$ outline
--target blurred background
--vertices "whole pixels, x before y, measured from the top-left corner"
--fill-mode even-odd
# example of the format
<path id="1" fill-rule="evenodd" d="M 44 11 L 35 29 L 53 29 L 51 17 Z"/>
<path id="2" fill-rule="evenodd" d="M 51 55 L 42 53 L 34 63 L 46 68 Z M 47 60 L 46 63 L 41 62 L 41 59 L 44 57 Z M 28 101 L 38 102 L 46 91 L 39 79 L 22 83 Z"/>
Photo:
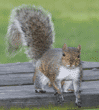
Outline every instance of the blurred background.
<path id="1" fill-rule="evenodd" d="M 6 48 L 5 39 L 4 39 L 7 32 L 7 29 L 9 21 L 11 10 L 15 7 L 24 4 L 33 4 L 37 6 L 42 6 L 44 9 L 49 11 L 52 15 L 52 20 L 54 24 L 55 32 L 55 39 L 54 48 L 62 48 L 63 44 L 65 43 L 68 45 L 66 46 L 74 47 L 78 47 L 79 43 L 81 46 L 81 59 L 82 61 L 86 61 L 99 62 L 99 0 L 0 0 L 0 63 L 3 64 L 7 63 L 24 62 L 28 62 L 29 60 L 24 53 L 24 50 L 23 50 L 14 57 L 11 58 L 6 56 L 5 49 Z"/>

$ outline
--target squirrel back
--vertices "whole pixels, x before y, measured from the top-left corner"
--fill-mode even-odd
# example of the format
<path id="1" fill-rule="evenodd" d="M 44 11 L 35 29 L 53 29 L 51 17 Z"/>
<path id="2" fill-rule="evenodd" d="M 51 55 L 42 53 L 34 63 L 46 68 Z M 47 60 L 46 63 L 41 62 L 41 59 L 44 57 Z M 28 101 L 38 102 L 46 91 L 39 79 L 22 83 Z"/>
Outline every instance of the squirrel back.
<path id="1" fill-rule="evenodd" d="M 22 5 L 12 10 L 12 12 L 9 25 L 8 27 L 7 38 L 8 46 L 7 50 L 11 55 L 15 55 L 14 52 L 21 49 L 22 47 L 22 46 L 26 48 L 26 52 L 25 53 L 32 59 L 39 60 L 37 59 L 41 58 L 44 53 L 48 50 L 52 48 L 52 45 L 54 41 L 54 35 L 55 35 L 52 21 L 51 20 L 51 14 L 46 11 L 41 7 L 37 7 L 29 5 Z"/>

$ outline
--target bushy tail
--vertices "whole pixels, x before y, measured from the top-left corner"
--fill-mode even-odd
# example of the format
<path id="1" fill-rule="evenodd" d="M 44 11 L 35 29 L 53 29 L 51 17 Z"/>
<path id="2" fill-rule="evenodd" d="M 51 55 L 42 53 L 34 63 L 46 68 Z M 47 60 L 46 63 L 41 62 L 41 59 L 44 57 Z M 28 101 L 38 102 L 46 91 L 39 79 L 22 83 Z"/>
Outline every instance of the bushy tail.
<path id="1" fill-rule="evenodd" d="M 6 49 L 6 54 L 7 56 L 11 56 L 12 57 L 16 55 L 17 52 L 18 54 L 18 50 L 21 51 L 22 49 L 22 35 L 24 38 L 24 34 L 20 27 L 19 27 L 17 22 L 19 22 L 15 19 L 12 23 L 11 20 L 8 27 L 7 35 L 6 36 L 6 40 L 5 38 L 6 42 L 6 46 L 7 44 Z"/>
<path id="2" fill-rule="evenodd" d="M 48 49 L 52 48 L 52 45 L 54 41 L 54 31 L 53 24 L 51 20 L 51 15 L 41 7 L 37 7 L 29 5 L 23 5 L 18 7 L 13 10 L 12 11 L 10 21 L 8 28 L 7 37 L 6 35 L 7 41 L 7 52 L 12 56 L 16 55 L 16 51 L 21 50 L 22 47 L 24 47 L 26 48 L 26 52 L 25 52 L 31 59 L 35 59 L 38 60 Z"/>

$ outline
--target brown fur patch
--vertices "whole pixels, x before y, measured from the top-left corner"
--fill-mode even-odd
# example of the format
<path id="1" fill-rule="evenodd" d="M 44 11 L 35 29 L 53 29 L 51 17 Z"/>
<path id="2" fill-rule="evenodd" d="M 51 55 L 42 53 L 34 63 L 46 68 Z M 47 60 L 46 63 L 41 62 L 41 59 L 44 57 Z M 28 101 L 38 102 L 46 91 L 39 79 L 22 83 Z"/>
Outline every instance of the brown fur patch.
<path id="1" fill-rule="evenodd" d="M 36 72 L 34 72 L 33 79 L 33 84 L 35 82 L 36 76 Z"/>
<path id="2" fill-rule="evenodd" d="M 55 75 L 56 77 L 55 70 L 53 70 L 54 67 L 55 69 L 54 65 L 55 67 L 54 63 L 51 67 L 50 62 L 48 65 L 46 62 L 42 61 L 41 66 L 40 65 L 39 69 L 43 74 L 49 78 L 51 82 L 54 82 L 55 80 Z M 52 68 L 52 67 L 53 67 L 53 68 Z"/>

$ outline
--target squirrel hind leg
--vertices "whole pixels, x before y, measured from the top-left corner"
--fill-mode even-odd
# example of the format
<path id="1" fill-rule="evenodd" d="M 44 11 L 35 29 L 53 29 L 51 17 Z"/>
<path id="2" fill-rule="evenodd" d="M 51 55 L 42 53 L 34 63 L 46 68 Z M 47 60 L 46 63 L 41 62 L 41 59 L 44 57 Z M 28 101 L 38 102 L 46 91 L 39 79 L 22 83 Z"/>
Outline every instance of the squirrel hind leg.
<path id="1" fill-rule="evenodd" d="M 38 93 L 46 93 L 46 90 L 44 89 L 47 84 L 48 84 L 49 80 L 43 73 L 38 70 L 37 69 L 35 76 L 36 74 L 34 84 L 35 88 L 35 92 Z"/>
<path id="2" fill-rule="evenodd" d="M 35 85 L 35 93 L 46 93 L 46 90 L 44 90 L 44 87 L 39 86 Z M 34 82 L 34 84 L 35 84 L 35 83 Z"/>
<path id="3" fill-rule="evenodd" d="M 35 88 L 35 93 L 46 93 L 46 89 L 45 91 L 44 88 L 45 84 L 44 86 L 41 82 L 35 80 L 36 84 L 35 82 L 34 84 Z M 38 85 L 37 83 L 38 82 Z"/>

